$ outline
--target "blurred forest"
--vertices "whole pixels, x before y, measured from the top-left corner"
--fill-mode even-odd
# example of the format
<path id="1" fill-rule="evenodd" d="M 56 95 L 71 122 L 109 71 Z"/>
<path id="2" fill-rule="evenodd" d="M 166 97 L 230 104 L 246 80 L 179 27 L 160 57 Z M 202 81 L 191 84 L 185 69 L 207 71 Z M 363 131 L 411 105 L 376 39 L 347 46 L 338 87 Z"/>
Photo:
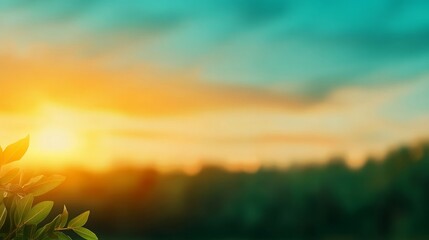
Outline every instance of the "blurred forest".
<path id="1" fill-rule="evenodd" d="M 292 167 L 286 170 L 272 169 L 261 169 L 255 173 L 229 172 L 218 167 L 206 167 L 196 175 L 190 176 L 183 173 L 173 173 L 163 174 L 151 169 L 121 168 L 102 173 L 96 173 L 80 170 L 68 170 L 63 173 L 69 178 L 61 187 L 47 195 L 46 198 L 55 200 L 57 211 L 61 211 L 63 203 L 77 212 L 91 208 L 91 216 L 88 226 L 92 229 L 103 239 L 358 239 L 429 239 L 429 142 L 410 147 L 402 147 L 392 151 L 382 159 L 368 159 L 365 165 L 359 169 L 349 169 L 343 159 L 332 159 L 327 165 L 313 165 Z"/>

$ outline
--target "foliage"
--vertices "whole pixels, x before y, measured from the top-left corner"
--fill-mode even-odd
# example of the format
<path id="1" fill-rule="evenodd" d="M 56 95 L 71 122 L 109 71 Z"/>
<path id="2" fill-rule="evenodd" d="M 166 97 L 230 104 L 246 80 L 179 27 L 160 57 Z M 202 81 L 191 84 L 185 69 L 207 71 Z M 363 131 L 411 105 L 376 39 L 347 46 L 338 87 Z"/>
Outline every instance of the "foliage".
<path id="1" fill-rule="evenodd" d="M 29 145 L 29 136 L 8 146 L 3 150 L 0 146 L 0 167 L 2 171 L 0 175 L 0 238 L 6 240 L 44 240 L 51 239 L 66 240 L 72 238 L 64 233 L 72 231 L 87 240 L 93 240 L 98 239 L 96 235 L 84 226 L 88 220 L 89 210 L 68 221 L 69 215 L 65 205 L 62 213 L 57 215 L 54 219 L 47 223 L 43 224 L 50 213 L 54 203 L 53 201 L 44 201 L 34 204 L 35 197 L 40 196 L 50 191 L 60 185 L 66 179 L 60 175 L 46 176 L 41 175 L 33 177 L 26 181 L 23 179 L 20 168 L 10 168 L 9 164 L 21 159 L 27 150 Z"/>
<path id="2" fill-rule="evenodd" d="M 395 148 L 383 157 L 370 159 L 360 168 L 349 168 L 344 160 L 336 158 L 325 164 L 316 164 L 301 166 L 292 166 L 286 169 L 262 168 L 253 173 L 230 171 L 212 166 L 205 166 L 198 174 L 190 175 L 179 172 L 162 172 L 151 169 L 144 169 L 133 167 L 115 167 L 108 171 L 96 172 L 80 169 L 67 169 L 63 174 L 74 180 L 65 182 L 61 189 L 48 193 L 45 197 L 60 202 L 66 202 L 70 208 L 89 209 L 93 210 L 91 226 L 96 229 L 100 238 L 113 240 L 120 239 L 429 239 L 429 142 L 414 145 Z M 75 195 L 87 195 L 92 192 L 91 201 L 80 201 Z"/>

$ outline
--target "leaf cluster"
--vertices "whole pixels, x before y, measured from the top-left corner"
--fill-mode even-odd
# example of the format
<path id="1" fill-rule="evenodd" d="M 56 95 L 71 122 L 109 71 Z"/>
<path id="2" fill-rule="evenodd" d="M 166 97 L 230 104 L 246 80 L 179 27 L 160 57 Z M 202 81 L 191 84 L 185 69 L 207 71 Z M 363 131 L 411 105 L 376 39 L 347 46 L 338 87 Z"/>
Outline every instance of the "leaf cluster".
<path id="1" fill-rule="evenodd" d="M 29 135 L 27 137 L 7 146 L 4 150 L 0 147 L 0 166 L 1 170 L 0 177 L 0 239 L 9 240 L 64 240 L 71 239 L 66 232 L 73 231 L 78 235 L 87 240 L 98 240 L 97 236 L 91 231 L 84 227 L 91 212 L 87 211 L 77 216 L 69 221 L 69 214 L 65 205 L 62 213 L 57 215 L 53 220 L 47 222 L 47 218 L 51 211 L 54 203 L 53 201 L 44 201 L 35 203 L 35 198 L 44 194 L 59 186 L 66 179 L 62 176 L 57 175 L 49 176 L 40 175 L 33 177 L 24 182 L 20 168 L 10 168 L 6 170 L 9 164 L 19 160 L 24 156 L 29 146 Z"/>

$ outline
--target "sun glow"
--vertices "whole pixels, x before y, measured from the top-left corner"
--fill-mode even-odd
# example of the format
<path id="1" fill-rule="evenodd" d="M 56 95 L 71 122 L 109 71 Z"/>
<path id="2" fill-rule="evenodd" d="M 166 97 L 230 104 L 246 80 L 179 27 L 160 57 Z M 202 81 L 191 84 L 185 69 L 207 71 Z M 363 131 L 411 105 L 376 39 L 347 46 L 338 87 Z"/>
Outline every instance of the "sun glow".
<path id="1" fill-rule="evenodd" d="M 78 138 L 76 134 L 71 130 L 65 127 L 48 127 L 43 129 L 33 137 L 35 138 L 34 142 L 36 146 L 35 147 L 41 155 L 69 155 L 73 153 L 77 148 Z"/>

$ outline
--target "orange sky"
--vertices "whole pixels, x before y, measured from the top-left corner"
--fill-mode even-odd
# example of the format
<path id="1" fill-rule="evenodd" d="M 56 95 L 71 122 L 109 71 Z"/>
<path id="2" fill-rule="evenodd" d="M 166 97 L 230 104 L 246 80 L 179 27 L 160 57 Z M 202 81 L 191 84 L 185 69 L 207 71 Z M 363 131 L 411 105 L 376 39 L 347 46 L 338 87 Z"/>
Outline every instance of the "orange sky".
<path id="1" fill-rule="evenodd" d="M 0 33 L 7 33 L 0 39 L 0 144 L 4 146 L 29 134 L 32 140 L 26 162 L 36 166 L 62 167 L 72 165 L 101 169 L 121 164 L 155 166 L 164 169 L 181 168 L 193 172 L 203 164 L 219 164 L 231 169 L 244 169 L 253 170 L 262 165 L 288 166 L 295 163 L 321 162 L 333 156 L 345 156 L 352 166 L 359 166 L 368 155 L 381 155 L 394 146 L 413 143 L 429 137 L 429 118 L 428 105 L 429 83 L 424 50 L 418 55 L 410 48 L 416 41 L 404 37 L 400 43 L 387 29 L 380 29 L 385 35 L 384 48 L 373 46 L 377 42 L 370 33 L 372 24 L 357 29 L 343 21 L 328 21 L 327 26 L 290 21 L 297 27 L 289 29 L 281 17 L 258 24 L 238 20 L 242 9 L 233 7 L 220 15 L 216 7 L 205 8 L 202 3 L 190 8 L 141 3 L 132 8 L 126 5 L 98 2 L 92 9 L 74 8 L 58 3 L 45 8 L 25 4 L 0 8 Z M 349 29 L 363 41 L 348 41 Z M 277 38 L 280 30 L 288 30 L 285 39 Z M 146 19 L 126 17 L 137 12 Z M 400 36 L 412 36 L 403 31 Z M 173 20 L 164 16 L 177 16 Z M 290 30 L 301 29 L 298 33 Z"/>
<path id="2" fill-rule="evenodd" d="M 220 164 L 233 169 L 254 169 L 262 164 L 283 166 L 310 161 L 322 161 L 334 155 L 341 155 L 349 158 L 352 165 L 359 165 L 368 154 L 379 154 L 396 144 L 415 140 L 427 133 L 424 121 L 420 119 L 416 120 L 412 127 L 401 125 L 382 117 L 378 112 L 386 103 L 418 86 L 393 86 L 383 91 L 354 88 L 340 89 L 322 101 L 314 102 L 291 99 L 273 90 L 258 90 L 250 88 L 204 84 L 197 81 L 198 74 L 167 75 L 153 70 L 130 69 L 124 70 L 105 69 L 105 59 L 77 59 L 40 52 L 24 58 L 10 54 L 1 55 L 0 60 L 5 70 L 0 73 L 0 79 L 13 79 L 13 81 L 3 81 L 3 99 L 1 103 L 2 146 L 29 133 L 32 137 L 28 161 L 58 167 L 70 165 L 82 165 L 95 168 L 103 168 L 122 163 L 126 164 L 155 166 L 165 169 L 177 168 L 196 169 L 203 163 Z"/>

